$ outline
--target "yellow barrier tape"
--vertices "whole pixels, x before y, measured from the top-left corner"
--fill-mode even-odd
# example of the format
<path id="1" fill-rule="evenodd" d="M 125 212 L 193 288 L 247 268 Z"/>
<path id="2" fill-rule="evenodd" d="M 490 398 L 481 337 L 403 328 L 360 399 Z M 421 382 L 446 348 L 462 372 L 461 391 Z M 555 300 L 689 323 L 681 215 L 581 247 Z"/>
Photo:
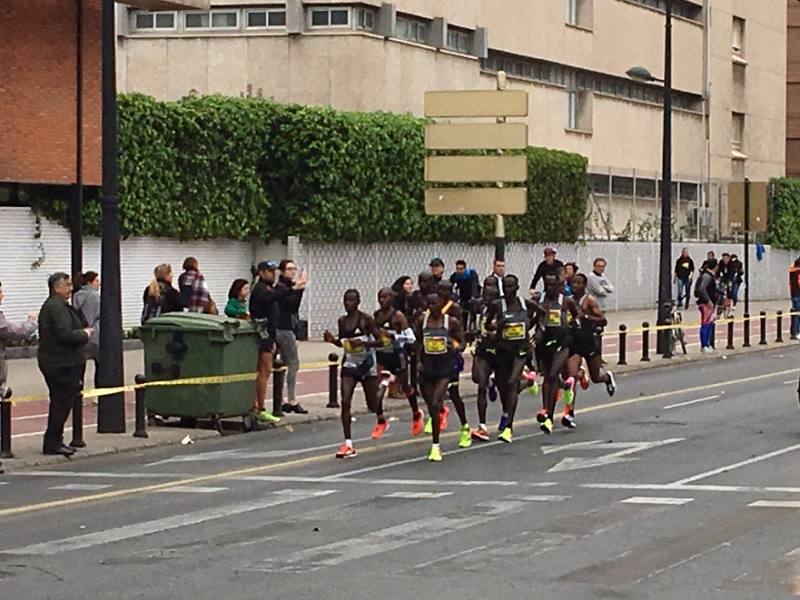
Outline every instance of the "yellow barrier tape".
<path id="1" fill-rule="evenodd" d="M 651 325 L 647 327 L 639 327 L 625 330 L 628 334 L 637 333 L 642 333 L 646 331 L 650 331 L 654 332 L 663 330 L 684 329 L 688 329 L 700 327 L 702 323 L 696 322 L 691 323 L 686 323 L 663 325 Z M 725 325 L 730 322 L 735 323 L 742 323 L 746 321 L 758 321 L 763 317 L 759 314 L 754 314 L 746 318 L 742 317 L 730 319 L 718 319 L 713 322 L 716 324 L 721 324 Z M 788 312 L 780 314 L 783 317 L 800 316 L 800 312 Z M 764 316 L 767 320 L 777 317 L 777 313 L 771 313 Z M 614 331 L 608 331 L 604 332 L 605 337 L 619 332 L 619 330 Z"/>

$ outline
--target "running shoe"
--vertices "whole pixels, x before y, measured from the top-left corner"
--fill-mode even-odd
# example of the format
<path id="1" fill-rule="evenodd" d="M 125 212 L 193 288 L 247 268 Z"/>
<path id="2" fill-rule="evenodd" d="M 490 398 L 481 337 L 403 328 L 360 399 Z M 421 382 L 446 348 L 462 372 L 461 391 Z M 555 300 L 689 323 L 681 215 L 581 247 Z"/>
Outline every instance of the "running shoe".
<path id="1" fill-rule="evenodd" d="M 506 429 L 508 418 L 506 415 L 502 415 L 498 425 L 498 432 L 501 433 Z"/>
<path id="2" fill-rule="evenodd" d="M 554 427 L 553 422 L 549 416 L 540 424 L 541 431 L 549 436 L 552 432 Z"/>
<path id="3" fill-rule="evenodd" d="M 546 409 L 542 408 L 537 414 L 536 418 L 538 423 L 540 424 L 544 423 L 547 418 L 547 413 Z"/>
<path id="4" fill-rule="evenodd" d="M 534 372 L 529 372 L 526 374 L 527 388 L 528 392 L 533 396 L 537 396 L 539 392 L 539 385 L 537 381 L 537 374 Z"/>
<path id="5" fill-rule="evenodd" d="M 411 427 L 411 435 L 416 437 L 422 433 L 424 428 L 424 413 L 419 409 L 414 417 L 413 416 Z"/>
<path id="6" fill-rule="evenodd" d="M 588 378 L 584 369 L 580 369 L 579 374 L 579 382 L 580 386 L 583 390 L 587 390 L 590 386 L 590 382 Z"/>
<path id="7" fill-rule="evenodd" d="M 336 459 L 345 459 L 354 458 L 357 454 L 357 453 L 354 447 L 350 446 L 346 443 L 343 443 L 340 447 L 336 454 Z"/>
<path id="8" fill-rule="evenodd" d="M 495 377 L 490 377 L 488 385 L 488 397 L 491 402 L 495 402 L 498 397 L 498 393 L 494 378 Z"/>
<path id="9" fill-rule="evenodd" d="M 575 419 L 572 415 L 568 413 L 564 413 L 561 422 L 562 426 L 566 427 L 570 429 L 577 429 L 577 424 Z"/>
<path id="10" fill-rule="evenodd" d="M 471 431 L 471 436 L 473 440 L 479 441 L 486 442 L 490 441 L 490 436 L 488 431 L 484 429 L 479 427 Z"/>
<path id="11" fill-rule="evenodd" d="M 466 424 L 461 427 L 459 442 L 458 446 L 461 448 L 469 448 L 472 444 L 472 440 L 470 428 L 468 424 Z"/>
<path id="12" fill-rule="evenodd" d="M 442 456 L 441 449 L 432 445 L 428 457 L 428 461 L 433 462 L 442 462 Z"/>
<path id="13" fill-rule="evenodd" d="M 264 423 L 273 424 L 278 424 L 281 420 L 280 418 L 275 416 L 270 412 L 266 410 L 262 410 L 257 413 L 256 417 L 257 421 Z"/>
<path id="14" fill-rule="evenodd" d="M 607 375 L 606 387 L 608 395 L 613 397 L 616 391 L 617 387 L 613 373 L 609 371 Z"/>
<path id="15" fill-rule="evenodd" d="M 569 377 L 565 382 L 565 388 L 563 394 L 563 401 L 565 406 L 570 406 L 574 400 L 574 396 L 575 380 L 573 377 Z"/>
<path id="16" fill-rule="evenodd" d="M 424 429 L 424 433 L 428 435 L 431 435 L 433 431 L 432 428 L 432 419 L 429 415 L 425 423 Z"/>
<path id="17" fill-rule="evenodd" d="M 374 428 L 371 435 L 371 439 L 381 439 L 386 431 L 389 429 L 389 421 L 385 421 L 382 423 L 377 423 Z"/>
<path id="18" fill-rule="evenodd" d="M 448 424 L 448 418 L 450 411 L 449 407 L 444 405 L 440 412 L 440 431 L 443 432 L 447 430 Z"/>
<path id="19" fill-rule="evenodd" d="M 510 444 L 512 441 L 512 429 L 509 427 L 505 427 L 498 437 L 499 440 Z"/>

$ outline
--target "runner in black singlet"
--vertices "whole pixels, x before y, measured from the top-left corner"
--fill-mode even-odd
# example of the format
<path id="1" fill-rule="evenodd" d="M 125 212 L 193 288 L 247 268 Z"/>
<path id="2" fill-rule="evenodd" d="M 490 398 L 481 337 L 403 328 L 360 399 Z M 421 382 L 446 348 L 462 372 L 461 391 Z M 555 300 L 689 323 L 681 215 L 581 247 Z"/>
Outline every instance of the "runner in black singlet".
<path id="1" fill-rule="evenodd" d="M 470 433 L 473 439 L 486 442 L 490 439 L 487 424 L 487 412 L 489 388 L 492 374 L 496 372 L 498 366 L 496 343 L 487 326 L 487 315 L 490 305 L 499 298 L 499 291 L 497 287 L 497 280 L 493 277 L 489 277 L 484 282 L 481 298 L 475 308 L 475 321 L 477 329 L 475 334 L 472 369 L 472 380 L 478 387 L 477 405 L 479 420 L 479 426 Z"/>

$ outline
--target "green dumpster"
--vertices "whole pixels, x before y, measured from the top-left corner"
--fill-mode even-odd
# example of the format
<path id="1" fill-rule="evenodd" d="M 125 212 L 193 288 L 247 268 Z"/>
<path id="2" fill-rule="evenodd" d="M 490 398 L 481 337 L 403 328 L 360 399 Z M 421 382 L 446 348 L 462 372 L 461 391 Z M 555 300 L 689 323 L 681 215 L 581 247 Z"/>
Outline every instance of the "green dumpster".
<path id="1" fill-rule="evenodd" d="M 250 322 L 225 317 L 191 313 L 170 313 L 148 320 L 141 328 L 139 334 L 144 346 L 145 373 L 148 381 L 167 381 L 199 377 L 253 374 L 253 379 L 228 383 L 166 386 L 154 386 L 147 389 L 147 413 L 165 416 L 189 418 L 210 418 L 214 420 L 226 417 L 246 416 L 251 410 L 255 393 L 255 374 L 257 363 L 259 333 Z"/>

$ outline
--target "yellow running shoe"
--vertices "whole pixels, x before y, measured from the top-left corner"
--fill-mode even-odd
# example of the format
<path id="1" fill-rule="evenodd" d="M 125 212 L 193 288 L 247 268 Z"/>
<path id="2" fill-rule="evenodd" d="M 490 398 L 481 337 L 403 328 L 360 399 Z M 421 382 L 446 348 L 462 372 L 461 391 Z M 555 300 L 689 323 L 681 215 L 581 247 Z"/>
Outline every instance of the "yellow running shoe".
<path id="1" fill-rule="evenodd" d="M 466 424 L 461 427 L 459 442 L 458 446 L 461 448 L 467 448 L 471 447 L 472 443 L 472 438 L 470 429 L 469 424 Z"/>
<path id="2" fill-rule="evenodd" d="M 548 435 L 552 434 L 553 428 L 553 421 L 548 417 L 539 425 L 542 432 Z"/>
<path id="3" fill-rule="evenodd" d="M 430 435 L 432 434 L 432 418 L 429 416 L 426 421 L 425 424 L 424 430 L 423 430 L 425 434 Z"/>
<path id="4" fill-rule="evenodd" d="M 499 440 L 510 444 L 512 441 L 512 430 L 510 427 L 506 427 L 499 435 Z"/>
<path id="5" fill-rule="evenodd" d="M 428 457 L 428 461 L 433 462 L 442 462 L 442 456 L 441 449 L 432 445 Z"/>

